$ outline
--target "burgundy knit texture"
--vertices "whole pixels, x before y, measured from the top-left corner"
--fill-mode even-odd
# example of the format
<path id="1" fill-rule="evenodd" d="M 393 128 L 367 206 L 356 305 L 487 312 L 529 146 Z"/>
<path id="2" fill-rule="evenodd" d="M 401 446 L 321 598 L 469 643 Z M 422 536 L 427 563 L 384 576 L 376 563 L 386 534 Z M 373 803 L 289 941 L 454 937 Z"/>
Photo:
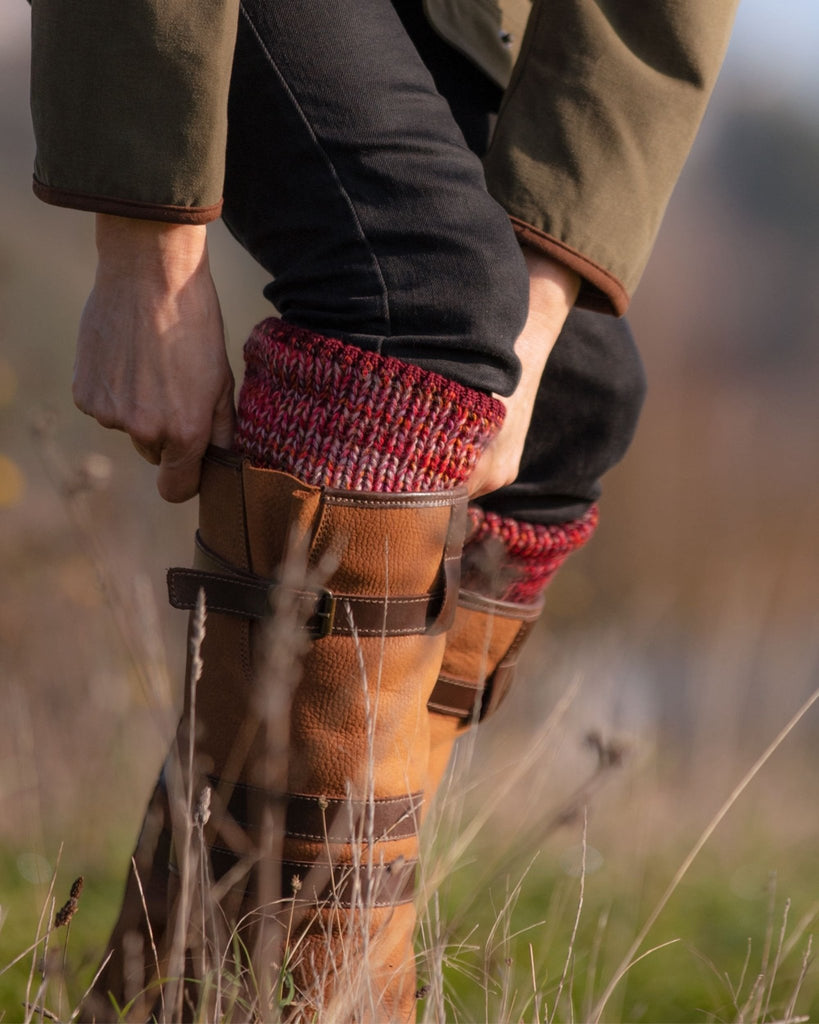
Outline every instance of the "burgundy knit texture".
<path id="1" fill-rule="evenodd" d="M 463 554 L 462 586 L 477 591 L 493 598 L 521 604 L 532 604 L 537 600 L 557 570 L 571 553 L 583 546 L 593 533 L 598 523 L 599 514 L 597 505 L 592 505 L 582 517 L 559 524 L 542 525 L 528 523 L 501 516 L 472 504 L 469 508 L 471 529 Z"/>
<path id="2" fill-rule="evenodd" d="M 342 489 L 387 492 L 431 491 L 450 488 L 467 480 L 483 450 L 501 426 L 505 410 L 501 402 L 422 368 L 357 348 L 272 318 L 256 326 L 245 346 L 246 371 L 239 398 L 236 449 L 255 466 L 288 472 L 308 484 Z"/>

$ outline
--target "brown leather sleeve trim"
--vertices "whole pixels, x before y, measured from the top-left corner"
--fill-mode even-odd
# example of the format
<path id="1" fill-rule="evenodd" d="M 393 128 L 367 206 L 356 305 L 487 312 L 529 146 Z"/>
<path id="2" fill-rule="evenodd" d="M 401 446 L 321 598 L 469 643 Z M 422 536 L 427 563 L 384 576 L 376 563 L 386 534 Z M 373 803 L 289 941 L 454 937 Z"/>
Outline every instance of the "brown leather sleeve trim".
<path id="1" fill-rule="evenodd" d="M 527 223 L 511 216 L 511 221 L 519 242 L 559 261 L 579 274 L 583 278 L 576 305 L 590 310 L 622 316 L 626 312 L 630 302 L 630 296 L 622 283 L 605 269 L 564 243 Z"/>
<path id="2" fill-rule="evenodd" d="M 141 219 L 194 225 L 205 224 L 217 219 L 221 214 L 222 202 L 206 207 L 189 207 L 144 203 L 132 200 L 125 200 L 76 192 L 47 186 L 34 179 L 33 184 L 34 194 L 43 201 L 52 205 L 86 211 Z"/>

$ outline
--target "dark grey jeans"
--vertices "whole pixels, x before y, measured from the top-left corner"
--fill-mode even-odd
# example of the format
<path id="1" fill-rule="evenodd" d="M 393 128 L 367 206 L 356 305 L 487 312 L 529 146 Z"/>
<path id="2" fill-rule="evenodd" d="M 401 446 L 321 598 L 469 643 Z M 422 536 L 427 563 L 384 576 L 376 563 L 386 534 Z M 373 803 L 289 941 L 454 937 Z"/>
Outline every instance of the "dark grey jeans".
<path id="1" fill-rule="evenodd" d="M 528 294 L 525 266 L 506 214 L 487 193 L 480 161 L 501 95 L 499 89 L 437 36 L 425 21 L 419 0 L 341 0 L 295 3 L 282 0 L 243 0 L 231 88 L 224 219 L 236 238 L 273 277 L 265 292 L 285 320 L 433 370 L 474 388 L 509 395 L 520 374 L 513 346 L 525 320 Z M 561 522 L 578 516 L 599 496 L 599 478 L 624 452 L 632 436 L 644 392 L 642 366 L 625 322 L 578 310 L 571 315 L 544 374 L 518 482 L 481 500 L 485 507 L 533 522 Z"/>

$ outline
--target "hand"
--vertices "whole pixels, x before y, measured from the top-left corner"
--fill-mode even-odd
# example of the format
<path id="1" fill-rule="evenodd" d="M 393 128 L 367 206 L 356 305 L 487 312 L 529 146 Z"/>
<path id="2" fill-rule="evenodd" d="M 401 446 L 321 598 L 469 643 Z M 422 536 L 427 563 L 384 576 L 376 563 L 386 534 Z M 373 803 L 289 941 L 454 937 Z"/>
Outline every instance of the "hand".
<path id="1" fill-rule="evenodd" d="M 522 371 L 521 379 L 514 393 L 508 398 L 497 396 L 506 406 L 506 418 L 498 434 L 482 455 L 467 483 L 472 497 L 488 493 L 514 481 L 518 474 L 520 461 L 541 377 L 551 350 L 576 299 L 580 283 L 580 277 L 564 265 L 533 250 L 524 248 L 523 252 L 529 269 L 530 289 L 529 312 L 525 326 L 515 345 L 515 351 L 521 361 Z"/>
<path id="2" fill-rule="evenodd" d="M 79 328 L 72 394 L 77 407 L 106 427 L 125 431 L 143 458 L 160 467 L 156 485 L 162 497 L 172 503 L 187 500 L 198 492 L 202 456 L 210 442 L 228 448 L 233 438 L 235 416 L 233 400 L 234 382 L 226 354 L 220 306 L 209 268 L 205 227 L 97 215 L 98 266 L 94 286 L 83 311 Z"/>

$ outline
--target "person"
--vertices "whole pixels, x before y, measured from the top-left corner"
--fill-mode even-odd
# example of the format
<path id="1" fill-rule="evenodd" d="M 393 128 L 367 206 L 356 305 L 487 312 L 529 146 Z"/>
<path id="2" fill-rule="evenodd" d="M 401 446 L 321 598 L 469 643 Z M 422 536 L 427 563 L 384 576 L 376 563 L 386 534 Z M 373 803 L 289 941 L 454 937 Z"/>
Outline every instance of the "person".
<path id="1" fill-rule="evenodd" d="M 158 467 L 158 492 L 170 502 L 200 496 L 195 567 L 169 573 L 171 603 L 189 609 L 203 667 L 188 687 L 175 745 L 151 799 L 104 969 L 85 1013 L 103 1020 L 112 999 L 139 1020 L 215 998 L 205 979 L 220 926 L 240 935 L 260 971 L 275 970 L 293 987 L 286 1014 L 405 1021 L 414 1017 L 413 898 L 419 822 L 460 732 L 495 709 L 510 685 L 517 650 L 543 606 L 543 590 L 562 561 L 593 534 L 602 474 L 624 454 L 636 424 L 645 382 L 624 314 L 704 110 L 728 40 L 735 1 L 503 0 L 500 6 L 457 0 L 344 0 L 305 6 L 279 0 L 147 0 L 111 11 L 103 0 L 87 0 L 81 15 L 64 0 L 38 0 L 33 9 L 32 111 L 37 141 L 34 188 L 42 200 L 96 213 L 99 268 L 79 326 L 73 395 L 80 409 L 129 436 L 140 454 Z M 217 296 L 208 268 L 207 223 L 220 215 L 240 243 L 272 276 L 265 293 L 279 313 L 252 331 L 236 410 Z M 195 918 L 187 883 L 197 828 L 220 913 Z M 187 984 L 168 967 L 181 946 Z M 257 991 L 256 1016 L 272 1012 Z"/>

